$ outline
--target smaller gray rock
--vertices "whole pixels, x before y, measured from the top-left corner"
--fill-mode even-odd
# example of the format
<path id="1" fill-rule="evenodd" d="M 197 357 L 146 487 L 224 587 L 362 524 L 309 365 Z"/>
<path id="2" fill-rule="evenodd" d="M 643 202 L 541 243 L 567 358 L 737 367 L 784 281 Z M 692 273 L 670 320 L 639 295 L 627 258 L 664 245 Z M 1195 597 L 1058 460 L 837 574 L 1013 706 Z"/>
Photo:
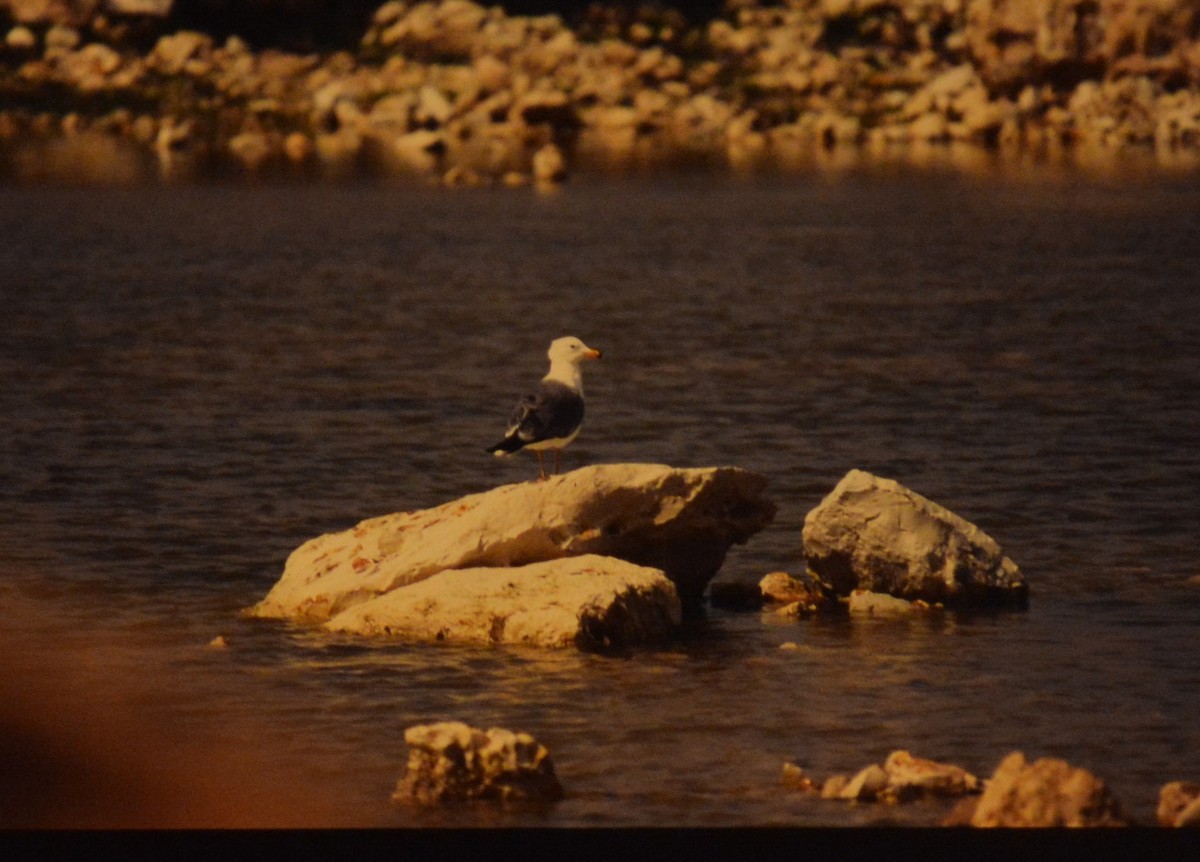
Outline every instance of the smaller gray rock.
<path id="1" fill-rule="evenodd" d="M 858 589 L 887 594 L 905 599 L 952 605 L 1026 605 L 1029 587 L 1016 564 L 1001 552 L 999 545 L 975 525 L 892 480 L 852 469 L 823 501 L 805 517 L 803 543 L 809 571 L 843 597 Z"/>
<path id="2" fill-rule="evenodd" d="M 563 789 L 557 778 L 547 749 L 527 733 L 494 728 L 485 732 L 461 722 L 444 722 L 409 727 L 404 734 L 409 750 L 406 774 L 399 782 L 392 798 L 394 802 L 425 805 L 478 800 L 509 802 L 554 802 L 564 797 Z"/>

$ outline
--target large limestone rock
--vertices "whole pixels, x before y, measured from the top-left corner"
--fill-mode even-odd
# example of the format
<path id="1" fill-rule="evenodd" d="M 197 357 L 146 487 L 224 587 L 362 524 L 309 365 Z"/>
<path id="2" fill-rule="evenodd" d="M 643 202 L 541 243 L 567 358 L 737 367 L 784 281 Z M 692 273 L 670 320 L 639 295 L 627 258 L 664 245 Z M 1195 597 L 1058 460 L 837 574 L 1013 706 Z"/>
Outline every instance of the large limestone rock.
<path id="1" fill-rule="evenodd" d="M 806 516 L 802 540 L 809 570 L 843 597 L 858 589 L 909 599 L 954 605 L 1025 604 L 1028 594 L 1027 585 L 1016 564 L 1002 553 L 998 544 L 975 525 L 896 482 L 852 469 L 823 501 Z"/>
<path id="2" fill-rule="evenodd" d="M 603 555 L 662 570 L 675 585 L 682 601 L 697 600 L 722 564 L 730 545 L 743 542 L 771 522 L 776 507 L 762 495 L 767 481 L 762 476 L 731 467 L 676 469 L 659 464 L 592 465 L 551 479 L 503 486 L 425 510 L 393 514 L 364 521 L 348 531 L 315 537 L 290 554 L 283 575 L 266 597 L 247 612 L 250 616 L 323 622 L 358 604 L 449 570 L 512 567 L 585 554 Z"/>
<path id="3" fill-rule="evenodd" d="M 404 734 L 409 753 L 406 773 L 397 786 L 392 800 L 398 803 L 430 804 L 479 800 L 511 802 L 553 802 L 563 797 L 563 789 L 557 778 L 547 749 L 527 733 L 494 728 L 485 732 L 460 722 L 443 722 L 409 727 Z"/>
<path id="4" fill-rule="evenodd" d="M 680 605 L 673 585 L 659 570 L 642 567 L 609 557 L 587 555 L 511 568 L 478 568 L 446 571 L 349 608 L 325 624 L 328 629 L 356 634 L 397 636 L 416 642 L 456 641 L 480 644 L 501 643 L 546 647 L 617 648 L 665 640 L 681 621 Z"/>
<path id="5" fill-rule="evenodd" d="M 1128 818 L 1103 781 L 1086 770 L 1075 767 L 1060 759 L 1043 758 L 1029 764 L 1020 752 L 1014 752 L 1003 760 L 989 781 L 968 822 L 973 827 L 1089 827 L 1129 825 Z"/>

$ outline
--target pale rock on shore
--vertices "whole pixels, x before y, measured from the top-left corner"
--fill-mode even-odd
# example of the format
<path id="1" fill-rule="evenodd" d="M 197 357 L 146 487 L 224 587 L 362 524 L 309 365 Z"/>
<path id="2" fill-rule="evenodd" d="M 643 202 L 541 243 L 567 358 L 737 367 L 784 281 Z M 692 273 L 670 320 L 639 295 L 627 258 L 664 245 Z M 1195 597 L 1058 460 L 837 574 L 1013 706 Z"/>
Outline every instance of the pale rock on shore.
<path id="1" fill-rule="evenodd" d="M 1070 153 L 1092 162 L 1132 149 L 1144 150 L 1166 165 L 1192 165 L 1200 151 L 1200 7 L 1189 0 L 1120 0 L 1043 4 L 1002 0 L 854 0 L 796 0 L 783 4 L 732 2 L 711 19 L 686 21 L 679 13 L 643 11 L 605 30 L 572 29 L 560 15 L 520 16 L 465 0 L 381 3 L 356 44 L 306 53 L 271 47 L 255 50 L 237 35 L 221 40 L 201 31 L 168 32 L 170 0 L 111 0 L 71 3 L 47 0 L 0 0 L 13 23 L 0 46 L 0 138 L 24 146 L 90 131 L 113 137 L 150 157 L 160 128 L 190 129 L 174 146 L 169 165 L 177 169 L 184 151 L 198 164 L 229 163 L 248 173 L 282 169 L 336 175 L 365 169 L 456 185 L 498 182 L 520 186 L 537 172 L 555 184 L 579 167 L 620 168 L 696 162 L 736 170 L 804 168 L 827 163 L 831 153 L 852 153 L 868 160 L 900 156 L 920 162 L 938 147 L 1055 161 Z M 285 0 L 257 0 L 264 11 Z"/>

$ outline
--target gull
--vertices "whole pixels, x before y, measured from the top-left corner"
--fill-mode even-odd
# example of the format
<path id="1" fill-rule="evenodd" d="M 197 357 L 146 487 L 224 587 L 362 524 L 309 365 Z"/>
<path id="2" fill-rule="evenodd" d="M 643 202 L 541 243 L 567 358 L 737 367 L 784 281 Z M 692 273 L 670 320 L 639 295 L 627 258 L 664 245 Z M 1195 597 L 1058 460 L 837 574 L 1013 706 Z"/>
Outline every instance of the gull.
<path id="1" fill-rule="evenodd" d="M 553 472 L 557 476 L 561 449 L 578 436 L 584 414 L 581 363 L 585 360 L 600 359 L 601 352 L 588 346 L 577 337 L 567 336 L 553 340 L 547 353 L 550 363 L 549 371 L 542 380 L 536 392 L 523 395 L 513 409 L 504 438 L 486 450 L 500 458 L 524 449 L 532 450 L 538 456 L 539 482 L 546 479 L 543 452 L 550 449 L 553 453 Z"/>

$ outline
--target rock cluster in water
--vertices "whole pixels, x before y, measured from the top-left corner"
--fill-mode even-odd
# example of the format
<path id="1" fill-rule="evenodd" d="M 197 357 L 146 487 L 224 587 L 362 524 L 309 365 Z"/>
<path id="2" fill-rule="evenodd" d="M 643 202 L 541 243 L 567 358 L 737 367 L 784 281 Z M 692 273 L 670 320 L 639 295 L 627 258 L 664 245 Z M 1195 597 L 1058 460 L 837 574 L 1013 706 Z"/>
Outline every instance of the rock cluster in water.
<path id="1" fill-rule="evenodd" d="M 764 477 L 732 467 L 680 469 L 648 464 L 593 465 L 542 481 L 507 485 L 424 510 L 389 515 L 364 521 L 348 531 L 312 538 L 289 556 L 282 577 L 248 615 L 263 618 L 284 618 L 324 624 L 329 630 L 366 634 L 388 634 L 414 639 L 593 647 L 622 646 L 662 639 L 680 622 L 680 602 L 697 602 L 733 544 L 743 543 L 771 522 L 776 506 L 764 496 Z"/>
<path id="2" fill-rule="evenodd" d="M 575 166 L 623 167 L 697 161 L 726 167 L 805 166 L 840 153 L 915 155 L 955 143 L 985 152 L 1054 157 L 1065 152 L 1109 153 L 1136 146 L 1188 164 L 1200 149 L 1200 8 L 1188 0 L 1102 0 L 1051 4 L 998 0 L 797 0 L 775 4 L 732 0 L 712 19 L 688 21 L 668 8 L 622 15 L 615 3 L 609 26 L 571 27 L 558 15 L 520 16 L 465 0 L 382 3 L 356 44 L 325 51 L 256 50 L 235 35 L 221 40 L 197 30 L 168 31 L 172 0 L 110 0 L 71 4 L 29 0 L 2 0 L 0 23 L 10 22 L 0 46 L 0 141 L 55 141 L 56 150 L 14 160 L 16 170 L 35 175 L 57 161 L 83 172 L 93 162 L 119 174 L 132 151 L 155 154 L 164 171 L 185 173 L 198 164 L 224 163 L 252 173 L 282 167 L 336 175 L 365 168 L 429 178 L 448 184 L 558 182 Z"/>
<path id="3" fill-rule="evenodd" d="M 781 781 L 786 788 L 831 800 L 868 804 L 903 804 L 926 799 L 960 800 L 942 820 L 940 825 L 991 828 L 1115 827 L 1136 825 L 1102 779 L 1091 772 L 1057 758 L 1042 758 L 1030 763 L 1021 751 L 1012 752 L 1001 761 L 990 778 L 982 780 L 958 766 L 912 756 L 908 751 L 893 751 L 882 764 L 870 764 L 852 775 L 834 775 L 821 782 L 793 762 L 784 763 Z M 1175 781 L 1161 787 L 1156 815 L 1157 825 L 1169 827 L 1200 827 L 1200 783 Z"/>
<path id="4" fill-rule="evenodd" d="M 698 605 L 732 545 L 744 543 L 772 522 L 777 508 L 765 495 L 765 477 L 732 467 L 682 469 L 645 463 L 588 466 L 545 481 L 507 485 L 428 509 L 367 519 L 351 529 L 310 539 L 290 555 L 278 583 L 246 613 L 252 617 L 292 619 L 351 634 L 391 636 L 419 642 L 450 641 L 606 649 L 667 639 L 681 620 L 683 605 Z M 1029 588 L 1015 563 L 978 527 L 894 481 L 852 469 L 806 518 L 802 537 L 808 570 L 798 576 L 774 571 L 756 585 L 713 585 L 712 603 L 753 609 L 772 602 L 778 614 L 798 616 L 847 609 L 852 615 L 891 616 L 937 612 L 946 607 L 1025 607 Z"/>
<path id="5" fill-rule="evenodd" d="M 816 794 L 823 798 L 857 802 L 878 802 L 894 804 L 932 797 L 945 798 L 958 798 L 982 792 L 984 782 L 960 767 L 913 756 L 906 750 L 898 750 L 891 753 L 882 764 L 868 765 L 852 776 L 836 775 L 822 782 L 813 781 L 799 766 L 786 762 L 783 771 L 783 783 L 790 788 Z"/>

